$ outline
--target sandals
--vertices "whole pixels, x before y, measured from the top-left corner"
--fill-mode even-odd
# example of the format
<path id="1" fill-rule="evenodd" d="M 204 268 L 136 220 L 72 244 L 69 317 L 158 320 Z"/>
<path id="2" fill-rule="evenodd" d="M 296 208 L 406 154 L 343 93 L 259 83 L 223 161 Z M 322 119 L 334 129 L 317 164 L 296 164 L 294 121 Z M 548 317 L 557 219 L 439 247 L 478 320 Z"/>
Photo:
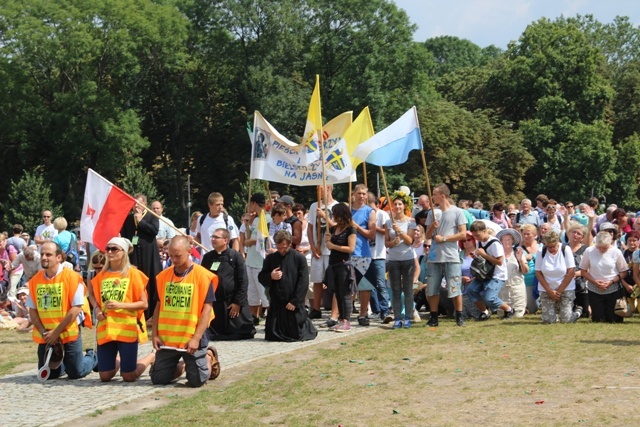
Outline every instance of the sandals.
<path id="1" fill-rule="evenodd" d="M 210 355 L 212 359 L 211 371 L 209 379 L 212 380 L 216 379 L 220 374 L 221 372 L 221 366 L 218 357 L 218 353 L 215 347 L 209 347 L 207 350 L 207 355 Z"/>

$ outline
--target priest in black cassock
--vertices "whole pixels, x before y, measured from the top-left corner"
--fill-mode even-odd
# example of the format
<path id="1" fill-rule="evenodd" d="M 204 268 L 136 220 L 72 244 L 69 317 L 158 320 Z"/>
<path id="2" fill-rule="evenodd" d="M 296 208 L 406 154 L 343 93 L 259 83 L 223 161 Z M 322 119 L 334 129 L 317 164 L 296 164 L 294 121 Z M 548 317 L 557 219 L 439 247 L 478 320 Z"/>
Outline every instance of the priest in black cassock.
<path id="1" fill-rule="evenodd" d="M 213 249 L 202 257 L 201 265 L 218 275 L 218 286 L 215 293 L 214 312 L 215 316 L 207 331 L 209 339 L 214 341 L 252 339 L 256 332 L 253 321 L 253 317 L 249 309 L 247 294 L 248 282 L 244 259 L 240 253 L 229 247 L 230 234 L 226 228 L 218 228 L 212 233 L 211 241 Z"/>
<path id="2" fill-rule="evenodd" d="M 269 290 L 270 302 L 265 327 L 265 339 L 269 341 L 304 341 L 316 339 L 317 331 L 308 316 L 304 304 L 309 282 L 308 266 L 304 256 L 291 248 L 292 237 L 288 231 L 282 230 L 273 235 L 277 250 L 265 258 L 262 269 L 258 277 L 261 284 Z"/>
<path id="3" fill-rule="evenodd" d="M 149 279 L 147 285 L 148 303 L 148 307 L 145 311 L 145 318 L 148 319 L 152 318 L 156 303 L 156 275 L 162 271 L 162 265 L 157 244 L 156 237 L 159 227 L 159 219 L 155 216 L 146 208 L 147 200 L 146 196 L 142 194 L 137 194 L 133 196 L 139 203 L 135 205 L 130 215 L 127 216 L 121 230 L 120 235 L 130 240 L 133 244 L 133 252 L 129 255 L 131 264 L 135 266 L 145 274 Z"/>

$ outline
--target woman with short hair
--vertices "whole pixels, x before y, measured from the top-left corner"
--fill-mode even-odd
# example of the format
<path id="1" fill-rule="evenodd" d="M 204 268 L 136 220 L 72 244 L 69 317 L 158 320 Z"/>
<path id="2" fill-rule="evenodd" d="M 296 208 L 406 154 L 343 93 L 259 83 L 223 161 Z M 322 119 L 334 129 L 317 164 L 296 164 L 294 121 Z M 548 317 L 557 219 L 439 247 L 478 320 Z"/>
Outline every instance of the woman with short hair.
<path id="1" fill-rule="evenodd" d="M 575 280 L 574 276 L 575 262 L 571 249 L 560 242 L 560 236 L 557 231 L 552 230 L 543 235 L 545 246 L 539 250 L 536 259 L 536 276 L 538 280 L 538 290 L 540 294 L 540 303 L 542 323 L 547 324 L 556 323 L 559 317 L 560 323 L 574 323 L 582 314 L 582 309 L 579 305 L 573 312 L 573 305 L 575 298 Z"/>
<path id="2" fill-rule="evenodd" d="M 528 268 L 528 272 L 524 274 L 524 279 L 527 297 L 527 302 L 526 309 L 529 314 L 535 314 L 538 309 L 537 299 L 534 297 L 535 277 L 535 261 L 539 245 L 536 239 L 537 235 L 537 227 L 532 224 L 524 224 L 521 229 L 522 239 L 522 246 L 525 253 L 525 259 L 527 262 Z"/>
<path id="3" fill-rule="evenodd" d="M 601 231 L 596 235 L 595 246 L 588 248 L 584 253 L 580 266 L 583 276 L 587 281 L 587 287 L 589 294 L 589 301 L 593 322 L 623 323 L 623 318 L 615 315 L 615 306 L 617 298 L 621 295 L 621 280 L 626 277 L 628 266 L 624 259 L 622 252 L 612 244 L 613 240 L 612 234 L 606 231 Z"/>

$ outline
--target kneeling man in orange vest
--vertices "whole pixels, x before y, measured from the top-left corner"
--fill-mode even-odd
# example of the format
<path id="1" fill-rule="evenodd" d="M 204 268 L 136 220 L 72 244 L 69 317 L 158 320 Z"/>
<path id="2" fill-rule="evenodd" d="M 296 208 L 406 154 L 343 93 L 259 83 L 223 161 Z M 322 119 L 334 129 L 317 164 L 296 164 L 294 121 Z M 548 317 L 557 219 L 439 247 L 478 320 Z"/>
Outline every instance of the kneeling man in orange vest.
<path id="1" fill-rule="evenodd" d="M 89 374 L 97 365 L 97 358 L 92 349 L 87 351 L 87 355 L 83 355 L 82 339 L 79 325 L 84 321 L 90 325 L 91 321 L 90 316 L 83 312 L 83 307 L 88 308 L 86 301 L 86 289 L 81 276 L 73 270 L 62 266 L 65 254 L 59 245 L 53 242 L 45 242 L 41 247 L 41 265 L 43 269 L 29 280 L 29 296 L 26 303 L 30 313 L 31 320 L 34 326 L 32 335 L 33 339 L 38 344 L 38 368 L 42 368 L 45 363 L 45 353 L 48 346 L 54 346 L 61 342 L 65 351 L 61 366 L 51 369 L 48 379 L 57 378 L 66 372 L 70 379 L 82 378 Z"/>
<path id="2" fill-rule="evenodd" d="M 157 304 L 154 311 L 152 334 L 153 346 L 157 350 L 155 363 L 150 377 L 154 384 L 167 384 L 179 377 L 186 371 L 188 386 L 197 387 L 204 385 L 208 379 L 214 379 L 220 374 L 220 366 L 215 348 L 209 346 L 208 338 L 205 332 L 214 314 L 212 309 L 218 280 L 218 276 L 190 260 L 190 244 L 186 236 L 176 236 L 170 241 L 169 252 L 172 265 L 156 276 L 157 290 Z"/>

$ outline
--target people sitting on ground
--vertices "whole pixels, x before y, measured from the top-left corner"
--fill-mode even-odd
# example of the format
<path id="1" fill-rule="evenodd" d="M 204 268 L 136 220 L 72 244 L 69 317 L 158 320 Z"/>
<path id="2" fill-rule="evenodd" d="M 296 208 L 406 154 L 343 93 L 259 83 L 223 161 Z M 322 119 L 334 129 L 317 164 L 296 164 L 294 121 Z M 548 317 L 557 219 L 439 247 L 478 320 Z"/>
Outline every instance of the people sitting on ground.
<path id="1" fill-rule="evenodd" d="M 4 234 L 0 234 L 0 292 L 7 292 L 9 297 L 15 297 L 18 284 L 20 280 L 20 277 L 12 277 L 12 262 L 16 260 L 18 254 L 15 248 L 7 245 L 7 238 Z"/>
<path id="2" fill-rule="evenodd" d="M 471 300 L 468 294 L 468 287 L 473 280 L 470 268 L 473 260 L 473 254 L 476 248 L 476 242 L 471 232 L 467 230 L 466 235 L 466 239 L 458 241 L 458 243 L 460 250 L 461 272 L 462 293 L 463 303 L 463 317 L 467 319 L 471 318 L 476 319 L 480 316 L 480 312 L 478 308 Z"/>
<path id="3" fill-rule="evenodd" d="M 12 305 L 12 311 L 14 316 L 14 320 L 17 324 L 17 332 L 30 332 L 32 329 L 32 324 L 30 319 L 29 310 L 26 305 L 26 301 L 28 297 L 29 293 L 29 289 L 26 287 L 22 287 L 17 289 L 17 296 L 14 298 L 10 298 Z"/>

